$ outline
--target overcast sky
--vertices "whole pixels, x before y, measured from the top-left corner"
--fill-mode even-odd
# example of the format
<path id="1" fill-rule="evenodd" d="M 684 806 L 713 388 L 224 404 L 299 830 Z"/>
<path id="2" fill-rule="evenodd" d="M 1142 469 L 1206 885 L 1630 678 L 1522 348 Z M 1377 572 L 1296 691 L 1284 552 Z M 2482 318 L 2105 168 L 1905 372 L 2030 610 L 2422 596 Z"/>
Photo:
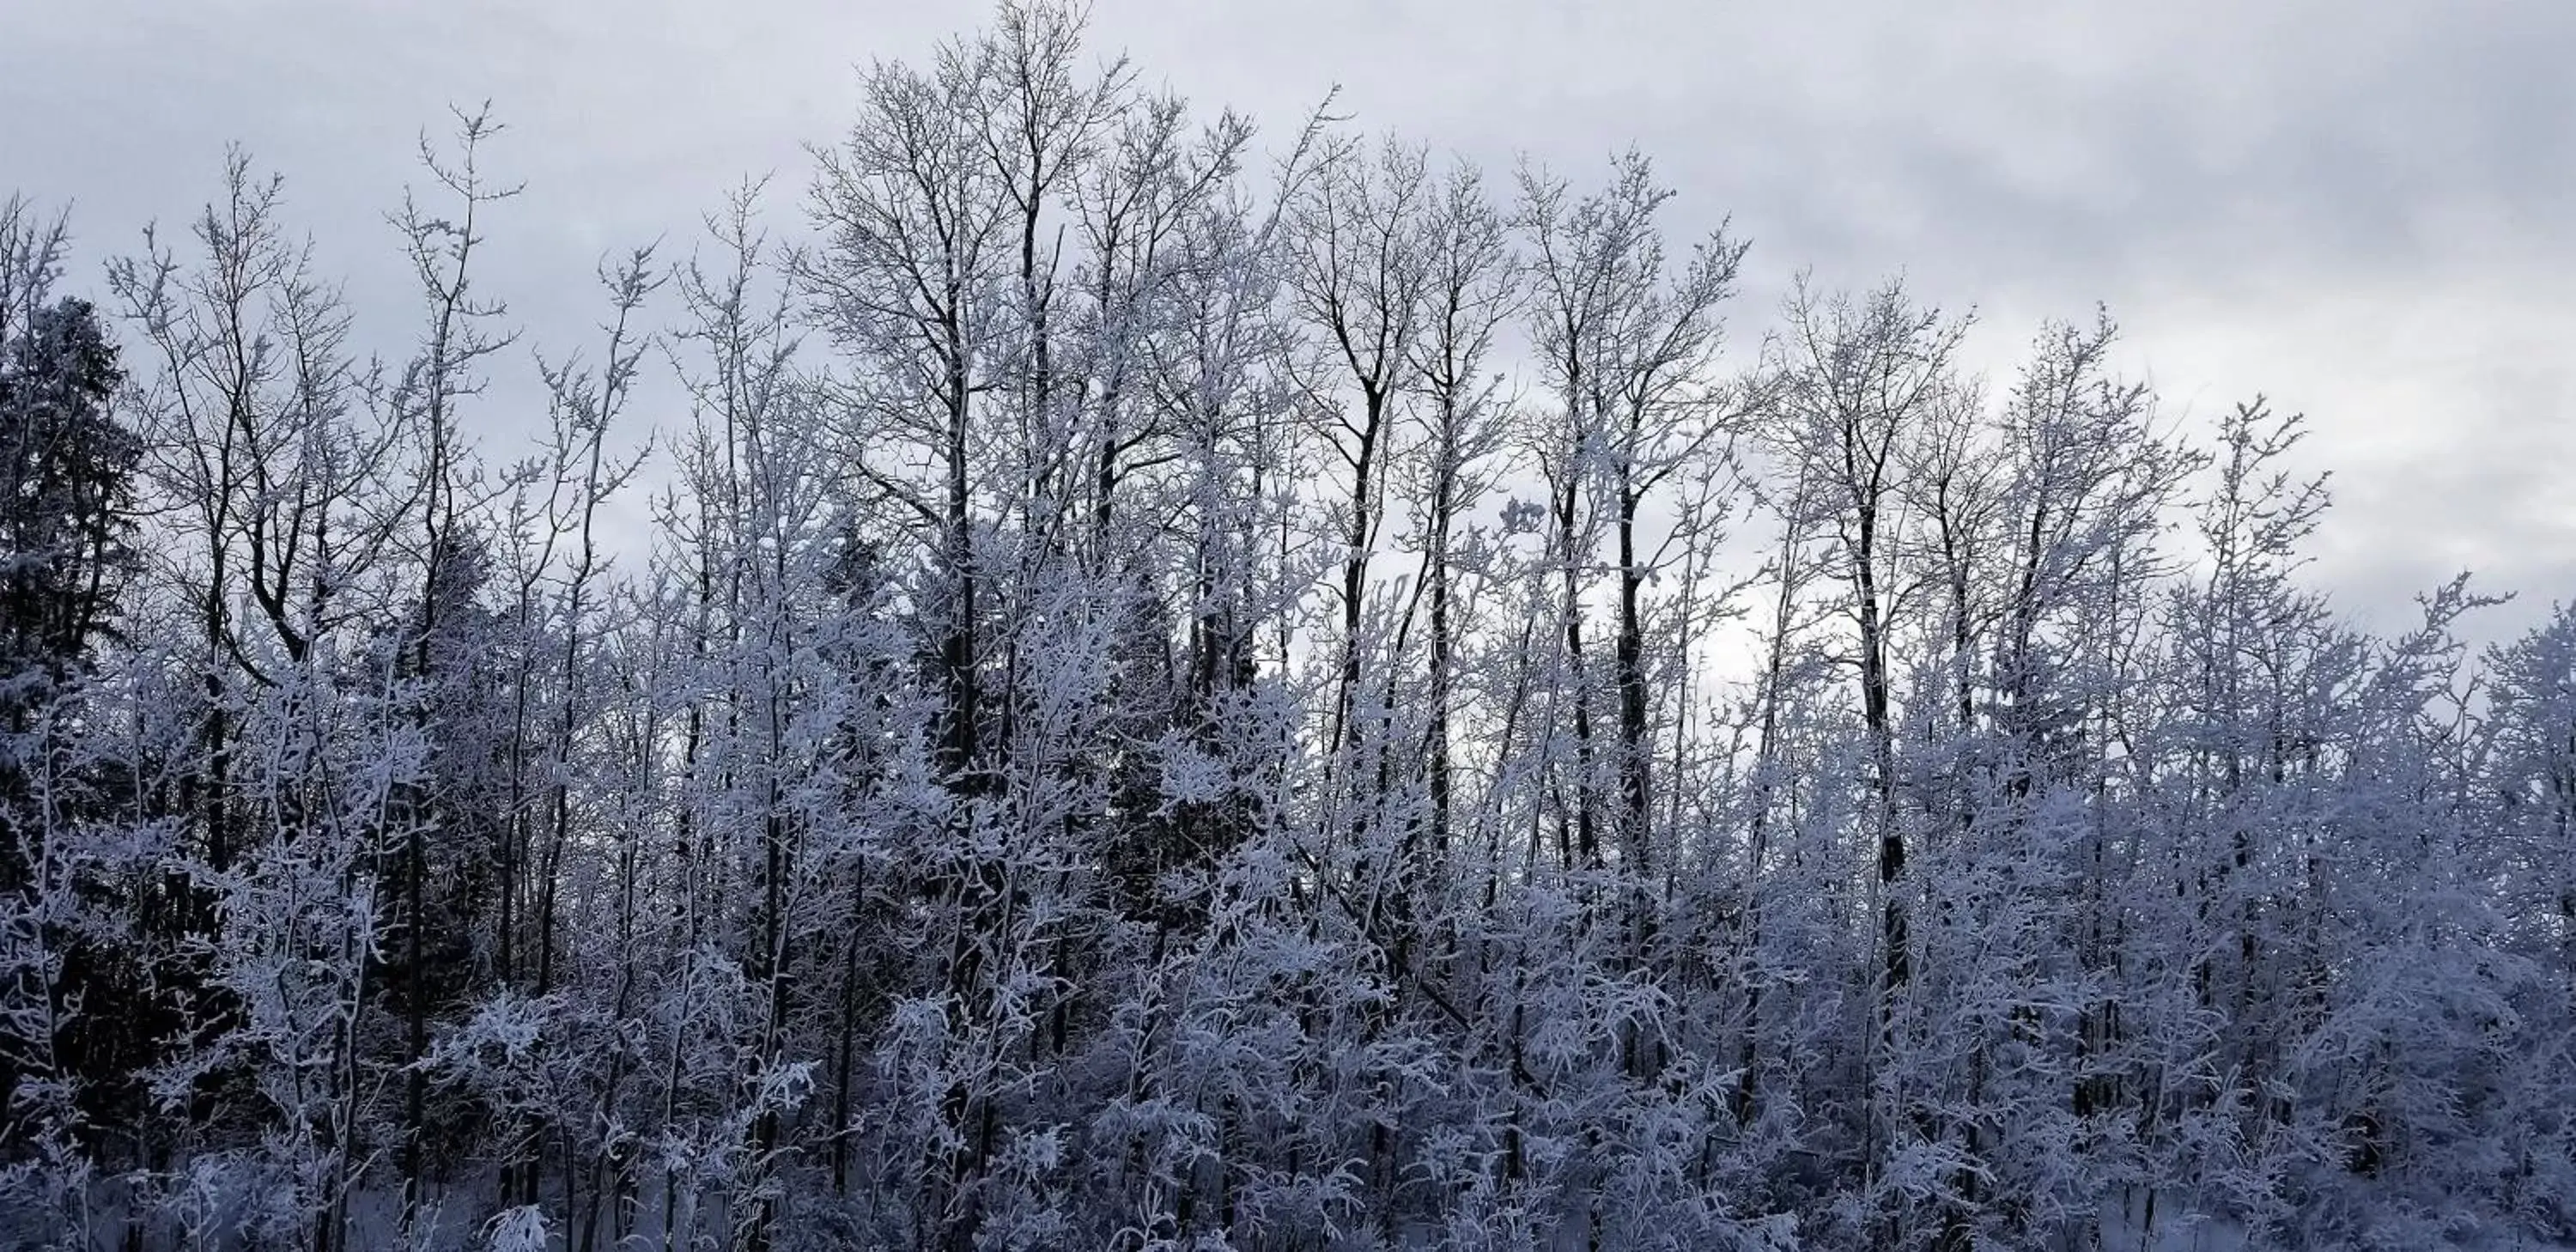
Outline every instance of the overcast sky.
<path id="1" fill-rule="evenodd" d="M 1728 218 L 1755 243 L 1731 326 L 1747 341 L 1772 322 L 1780 288 L 1803 265 L 1828 286 L 1863 286 L 1902 269 L 1918 298 L 1980 313 L 1979 355 L 2000 373 L 2043 316 L 2082 318 L 2100 301 L 2126 326 L 2129 364 L 2194 421 L 2259 391 L 2312 418 L 2311 461 L 2337 473 L 2318 569 L 2352 611 L 2390 626 L 2413 592 L 2464 566 L 2525 599 L 2490 631 L 2576 594 L 2576 491 L 2560 486 L 2576 448 L 2576 4 L 2566 0 L 2320 3 L 1638 3 L 1097 0 L 1094 42 L 1208 109 L 1234 104 L 1279 138 L 1335 83 L 1358 120 L 1504 169 L 1522 153 L 1582 182 L 1633 142 L 1678 191 L 1671 224 L 1686 235 Z M 915 57 L 989 13 L 983 4 L 811 0 L 0 0 L 0 188 L 72 205 L 84 252 L 74 285 L 96 289 L 98 257 L 132 246 L 144 221 L 178 224 L 211 193 L 228 140 L 287 177 L 292 214 L 368 318 L 403 316 L 401 262 L 384 215 L 415 175 L 414 138 L 453 102 L 489 100 L 511 128 L 490 159 L 529 188 L 496 223 L 493 278 L 533 342 L 554 349 L 589 340 L 591 270 L 602 252 L 668 235 L 677 245 L 742 176 L 773 171 L 785 193 L 802 190 L 806 142 L 829 142 L 853 116 L 856 64 Z"/>

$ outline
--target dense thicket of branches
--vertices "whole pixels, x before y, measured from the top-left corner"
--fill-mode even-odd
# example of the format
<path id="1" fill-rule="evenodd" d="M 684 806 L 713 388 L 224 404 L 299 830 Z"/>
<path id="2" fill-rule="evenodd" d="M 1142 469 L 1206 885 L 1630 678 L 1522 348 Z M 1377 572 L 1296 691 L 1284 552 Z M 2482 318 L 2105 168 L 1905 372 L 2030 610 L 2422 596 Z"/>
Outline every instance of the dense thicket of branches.
<path id="1" fill-rule="evenodd" d="M 1641 156 L 1573 181 L 1533 168 L 1501 181 L 1325 120 L 1266 148 L 1085 49 L 1066 11 L 1016 5 L 924 66 L 878 64 L 847 136 L 818 150 L 795 247 L 770 241 L 757 188 L 730 200 L 685 261 L 644 251 L 604 267 L 600 343 L 540 354 L 546 410 L 508 413 L 485 379 L 522 359 L 479 244 L 508 217 L 483 120 L 426 149 L 422 188 L 394 218 L 419 288 L 405 360 L 355 360 L 351 310 L 308 257 L 278 182 L 237 156 L 204 214 L 111 266 L 95 304 L 61 293 L 62 226 L 12 199 L 0 227 L 0 1239 L 59 1247 L 1462 1248 L 2076 1248 L 2215 1219 L 2293 1246 L 2576 1236 L 2576 611 L 2476 658 L 2453 631 L 2483 600 L 2454 582 L 2393 638 L 2349 628 L 2296 575 L 2326 496 L 2284 466 L 2301 427 L 2255 402 L 2192 438 L 2114 370 L 2108 320 L 2043 327 L 2011 377 L 1982 383 L 1956 360 L 1964 326 L 1894 287 L 1732 309 L 1741 241 L 1666 239 L 1663 189 Z M 477 448 L 474 426 L 535 430 L 528 450 Z"/>

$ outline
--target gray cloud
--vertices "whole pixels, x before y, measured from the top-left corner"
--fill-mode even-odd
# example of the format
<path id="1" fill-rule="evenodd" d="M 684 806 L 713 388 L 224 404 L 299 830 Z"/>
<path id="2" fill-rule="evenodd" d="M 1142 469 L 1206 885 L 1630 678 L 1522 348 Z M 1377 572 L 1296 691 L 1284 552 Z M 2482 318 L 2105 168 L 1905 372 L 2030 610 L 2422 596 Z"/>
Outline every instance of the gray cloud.
<path id="1" fill-rule="evenodd" d="M 2084 6 L 2033 3 L 1744 5 L 1353 0 L 1263 6 L 1099 0 L 1095 41 L 1209 108 L 1231 102 L 1285 133 L 1334 81 L 1358 118 L 1501 168 L 1522 153 L 1581 178 L 1634 141 L 1678 188 L 1675 227 L 1704 230 L 1726 214 L 1756 241 L 1739 329 L 1758 329 L 1790 272 L 1807 264 L 1828 284 L 1864 284 L 1901 267 L 1924 298 L 1983 311 L 1982 359 L 2001 373 L 2041 316 L 2080 316 L 2105 301 L 2130 330 L 2130 359 L 2181 407 L 2203 415 L 2259 390 L 2315 419 L 2311 459 L 2336 468 L 2340 507 L 2320 540 L 2321 568 L 2366 616 L 2391 618 L 2411 590 L 2469 563 L 2527 594 L 2515 622 L 2576 591 L 2576 517 L 2555 471 L 2576 458 L 2576 310 L 2559 285 L 2576 257 L 2576 80 L 2557 62 L 2576 41 L 2576 6 L 2533 2 L 2226 3 Z M 0 43 L 0 185 L 79 203 L 76 222 L 93 257 L 130 244 L 142 220 L 178 221 L 209 189 L 224 141 L 237 138 L 290 177 L 295 207 L 364 308 L 399 301 L 403 275 L 381 216 L 412 177 L 412 137 L 451 101 L 491 98 L 514 127 L 495 159 L 532 183 L 496 231 L 495 260 L 532 339 L 557 348 L 582 340 L 595 315 L 582 284 L 600 253 L 664 235 L 686 241 L 699 214 L 741 175 L 777 170 L 792 205 L 806 141 L 829 141 L 849 119 L 856 62 L 913 56 L 983 19 L 983 6 L 752 0 L 727 5 L 508 0 L 50 0 L 25 0 Z"/>

